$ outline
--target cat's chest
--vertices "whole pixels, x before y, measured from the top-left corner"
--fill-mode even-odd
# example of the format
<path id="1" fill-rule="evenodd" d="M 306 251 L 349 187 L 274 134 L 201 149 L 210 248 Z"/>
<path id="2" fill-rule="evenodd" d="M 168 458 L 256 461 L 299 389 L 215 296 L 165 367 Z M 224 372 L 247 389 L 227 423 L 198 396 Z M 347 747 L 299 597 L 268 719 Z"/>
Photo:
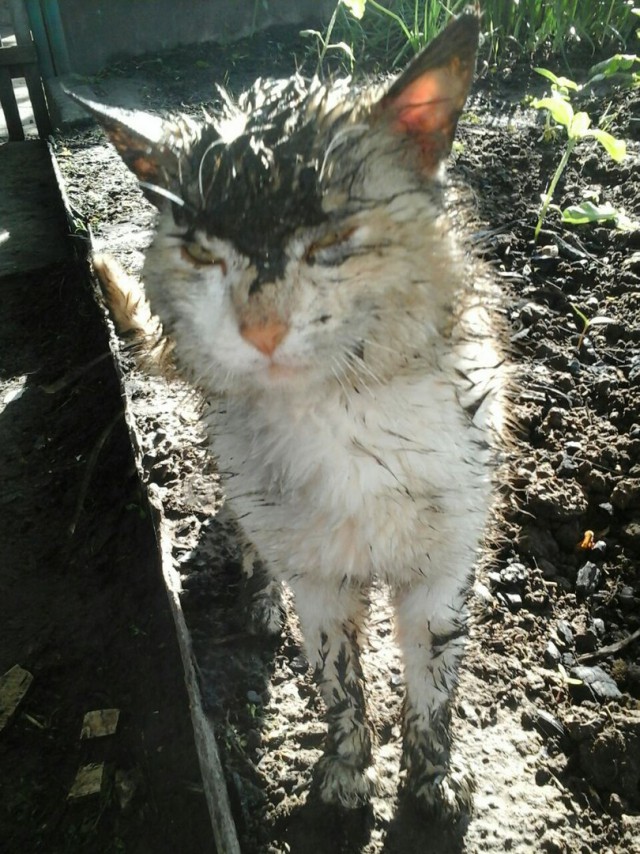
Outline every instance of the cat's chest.
<path id="1" fill-rule="evenodd" d="M 225 477 L 225 491 L 248 536 L 283 579 L 309 565 L 326 577 L 337 572 L 363 579 L 373 574 L 385 578 L 411 577 L 417 565 L 426 573 L 430 555 L 435 556 L 454 536 L 470 542 L 483 523 L 488 480 L 485 467 L 476 450 L 477 435 L 458 404 L 454 385 L 438 375 L 348 396 L 330 392 L 314 402 L 272 399 L 257 406 L 227 405 L 210 418 L 212 444 Z"/>
<path id="2" fill-rule="evenodd" d="M 443 485 L 450 481 L 453 470 L 472 442 L 466 419 L 457 400 L 455 387 L 441 375 L 395 382 L 392 386 L 350 392 L 334 389 L 312 400 L 309 396 L 273 398 L 257 401 L 228 403 L 211 418 L 212 445 L 223 470 L 228 473 L 227 490 L 230 497 L 240 497 L 250 491 L 275 504 L 297 507 L 306 503 L 315 506 L 340 507 L 343 513 L 355 513 L 373 496 L 388 496 L 394 501 L 399 496 L 440 492 Z"/>

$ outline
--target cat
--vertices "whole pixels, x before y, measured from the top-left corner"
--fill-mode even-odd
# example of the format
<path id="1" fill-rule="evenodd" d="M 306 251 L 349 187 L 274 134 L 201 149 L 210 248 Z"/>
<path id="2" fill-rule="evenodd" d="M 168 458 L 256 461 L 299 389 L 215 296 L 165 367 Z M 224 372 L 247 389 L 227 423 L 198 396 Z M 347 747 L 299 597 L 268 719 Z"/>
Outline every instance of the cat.
<path id="1" fill-rule="evenodd" d="M 442 170 L 473 78 L 479 34 L 479 14 L 468 8 L 435 38 L 392 83 L 356 87 L 348 81 L 259 81 L 235 103 L 226 95 L 221 115 L 197 121 L 184 117 L 162 118 L 85 101 L 159 210 L 158 227 L 142 270 L 146 297 L 135 294 L 135 284 L 119 285 L 111 263 L 96 258 L 96 267 L 112 298 L 142 335 L 159 323 L 171 342 L 171 360 L 210 402 L 205 418 L 212 449 L 226 477 L 226 496 L 253 548 L 246 566 L 253 572 L 255 553 L 268 570 L 255 581 L 254 619 L 275 632 L 281 620 L 280 582 L 291 587 L 310 663 L 327 710 L 328 734 L 325 751 L 314 771 L 314 787 L 322 801 L 352 809 L 367 803 L 376 791 L 373 744 L 359 655 L 373 579 L 389 586 L 405 671 L 402 764 L 405 790 L 425 811 L 451 821 L 466 816 L 473 806 L 473 774 L 452 765 L 449 721 L 459 662 L 465 643 L 466 602 L 476 555 L 490 512 L 495 449 L 502 409 L 498 327 L 487 312 L 491 288 L 484 271 L 459 244 L 445 204 Z"/>

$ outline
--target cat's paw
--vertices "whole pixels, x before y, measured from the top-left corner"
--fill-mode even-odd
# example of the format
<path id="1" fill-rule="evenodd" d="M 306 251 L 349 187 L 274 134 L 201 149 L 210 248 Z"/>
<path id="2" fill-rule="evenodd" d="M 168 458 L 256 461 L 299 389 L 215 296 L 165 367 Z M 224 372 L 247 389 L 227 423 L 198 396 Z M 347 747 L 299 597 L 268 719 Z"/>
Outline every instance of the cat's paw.
<path id="1" fill-rule="evenodd" d="M 369 803 L 377 788 L 377 781 L 374 768 L 370 766 L 363 768 L 357 766 L 338 756 L 327 754 L 320 759 L 316 765 L 314 771 L 313 790 L 324 803 L 339 806 L 348 809 L 356 809 Z"/>
<path id="2" fill-rule="evenodd" d="M 475 789 L 475 779 L 472 773 L 459 766 L 452 766 L 445 774 L 413 777 L 408 775 L 405 785 L 405 792 L 409 795 L 420 810 L 434 817 L 444 823 L 455 825 L 467 822 L 473 811 L 473 796 Z"/>
<path id="3" fill-rule="evenodd" d="M 247 627 L 252 634 L 265 635 L 270 637 L 277 636 L 281 633 L 284 624 L 285 614 L 285 609 L 281 584 L 276 581 L 270 581 L 265 587 L 250 594 L 247 606 Z"/>

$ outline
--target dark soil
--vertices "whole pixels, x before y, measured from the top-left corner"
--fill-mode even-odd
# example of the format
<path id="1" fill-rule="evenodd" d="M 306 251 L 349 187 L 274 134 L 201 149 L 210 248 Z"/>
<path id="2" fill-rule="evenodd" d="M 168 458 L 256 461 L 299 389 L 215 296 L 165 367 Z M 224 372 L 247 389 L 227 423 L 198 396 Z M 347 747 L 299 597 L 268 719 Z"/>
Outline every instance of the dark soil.
<path id="1" fill-rule="evenodd" d="M 182 386 L 140 375 L 124 354 L 127 392 L 143 450 L 146 477 L 161 500 L 172 531 L 174 566 L 182 581 L 182 604 L 190 625 L 206 707 L 215 724 L 242 849 L 246 852 L 497 852 L 639 852 L 640 819 L 640 230 L 621 232 L 609 226 L 564 227 L 552 211 L 536 247 L 532 240 L 539 199 L 560 157 L 562 139 L 544 144 L 542 118 L 525 106 L 524 97 L 545 91 L 542 79 L 506 69 L 479 79 L 469 111 L 463 118 L 451 171 L 452 183 L 470 188 L 469 204 L 476 223 L 469 236 L 503 283 L 514 376 L 513 443 L 502 488 L 502 509 L 479 572 L 470 645 L 456 707 L 457 750 L 477 772 L 476 812 L 463 838 L 420 818 L 396 802 L 401 674 L 383 590 L 373 616 L 366 664 L 379 735 L 376 759 L 382 788 L 371 809 L 346 815 L 319 807 L 308 794 L 311 766 L 323 747 L 322 715 L 292 616 L 281 640 L 270 644 L 249 635 L 244 628 L 234 536 L 213 516 L 221 497 L 199 430 L 197 397 Z M 295 63 L 283 34 L 261 41 L 259 50 L 247 42 L 225 49 L 184 51 L 123 66 L 92 84 L 97 97 L 118 104 L 189 111 L 215 98 L 213 80 L 238 88 L 257 75 L 289 74 Z M 93 127 L 58 138 L 58 156 L 73 204 L 90 220 L 98 249 L 111 251 L 132 271 L 138 271 L 154 217 L 122 163 Z M 582 105 L 596 121 L 608 110 L 611 132 L 627 141 L 628 158 L 616 166 L 594 142 L 578 146 L 556 194 L 562 207 L 593 191 L 640 220 L 638 95 L 614 83 L 588 97 Z M 118 510 L 118 525 L 138 520 L 121 493 L 114 499 L 108 475 L 127 468 L 114 458 L 90 494 L 102 509 L 86 519 L 87 539 L 112 536 L 111 516 Z M 46 482 L 24 506 L 25 519 L 39 517 L 39 533 L 57 528 L 63 492 Z M 37 536 L 31 527 L 28 567 L 52 556 L 49 534 Z M 14 722 L 10 737 L 27 757 L 34 737 L 24 717 Z M 125 631 L 141 592 L 134 583 L 119 599 Z M 64 412 L 55 409 L 46 416 L 62 434 L 74 433 Z M 147 850 L 198 852 L 203 846 L 186 837 L 181 843 Z M 92 668 L 92 654 L 79 651 L 79 668 Z M 100 570 L 93 568 L 84 583 L 100 587 Z M 148 601 L 145 620 L 161 619 Z M 19 834 L 17 817 L 1 828 Z M 63 701 L 42 702 L 47 713 Z M 137 690 L 153 691 L 151 678 Z M 90 449 L 102 427 L 84 445 Z"/>
<path id="2" fill-rule="evenodd" d="M 140 487 L 122 409 L 121 390 L 111 358 L 106 331 L 83 264 L 71 261 L 67 264 L 1 280 L 0 365 L 0 468 L 3 474 L 0 495 L 0 674 L 17 664 L 31 673 L 34 680 L 13 718 L 0 733 L 0 833 L 4 852 L 92 852 L 212 851 L 209 819 L 202 790 L 178 651 L 157 558 L 154 534 Z M 119 709 L 116 733 L 91 740 L 80 738 L 84 714 L 97 709 Z M 91 797 L 68 798 L 80 766 L 104 763 L 103 788 Z"/>

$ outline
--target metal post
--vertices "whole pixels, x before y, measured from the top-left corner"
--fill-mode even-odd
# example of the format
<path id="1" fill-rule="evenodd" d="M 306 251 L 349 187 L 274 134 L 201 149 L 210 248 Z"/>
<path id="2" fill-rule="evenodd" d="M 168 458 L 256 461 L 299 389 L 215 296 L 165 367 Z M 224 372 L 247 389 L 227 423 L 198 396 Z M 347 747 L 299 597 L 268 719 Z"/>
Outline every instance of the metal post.
<path id="1" fill-rule="evenodd" d="M 60 12 L 58 0 L 40 0 L 41 8 L 51 51 L 56 75 L 59 76 L 69 74 L 72 70 L 66 41 L 66 37 Z"/>

